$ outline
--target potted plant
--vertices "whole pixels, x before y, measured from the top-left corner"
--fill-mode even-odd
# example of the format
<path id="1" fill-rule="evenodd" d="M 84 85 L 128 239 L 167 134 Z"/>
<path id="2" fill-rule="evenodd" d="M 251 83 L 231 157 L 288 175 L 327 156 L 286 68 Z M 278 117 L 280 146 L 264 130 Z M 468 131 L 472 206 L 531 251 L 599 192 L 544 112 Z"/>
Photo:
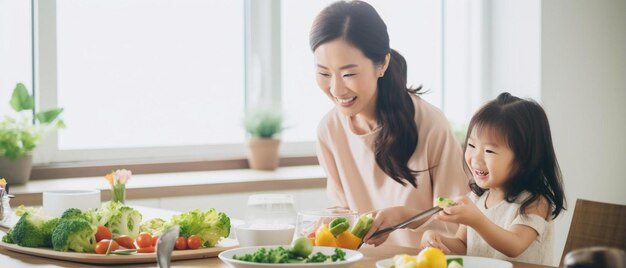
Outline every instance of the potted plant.
<path id="1" fill-rule="evenodd" d="M 276 136 L 281 133 L 283 129 L 283 119 L 280 113 L 274 110 L 265 108 L 267 109 L 256 109 L 246 115 L 244 122 L 245 128 L 250 137 L 247 143 L 248 147 L 248 158 L 249 164 L 252 169 L 267 170 L 273 170 L 278 167 L 279 157 L 278 151 L 280 143 L 280 139 Z"/>
<path id="2" fill-rule="evenodd" d="M 30 176 L 32 164 L 32 152 L 39 143 L 46 133 L 57 128 L 65 128 L 64 122 L 58 116 L 63 112 L 62 108 L 53 109 L 37 113 L 33 119 L 34 99 L 22 83 L 18 83 L 13 91 L 10 102 L 11 107 L 22 116 L 15 118 L 5 115 L 0 122 L 0 177 L 6 178 L 9 184 L 22 184 L 27 182 Z"/>

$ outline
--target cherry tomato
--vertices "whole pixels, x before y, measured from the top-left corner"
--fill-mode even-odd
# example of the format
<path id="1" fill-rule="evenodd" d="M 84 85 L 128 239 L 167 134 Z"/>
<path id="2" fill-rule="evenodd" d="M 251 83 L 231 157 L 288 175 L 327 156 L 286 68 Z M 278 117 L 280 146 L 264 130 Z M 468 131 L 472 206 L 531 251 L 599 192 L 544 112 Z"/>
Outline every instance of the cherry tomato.
<path id="1" fill-rule="evenodd" d="M 200 248 L 202 244 L 202 240 L 199 236 L 195 235 L 191 235 L 187 240 L 187 245 L 189 249 L 196 249 Z"/>
<path id="2" fill-rule="evenodd" d="M 159 238 L 159 236 L 155 235 L 153 235 L 152 238 L 152 246 L 156 246 L 156 244 Z"/>
<path id="3" fill-rule="evenodd" d="M 137 236 L 136 242 L 139 247 L 140 248 L 144 248 L 151 247 L 152 245 L 152 237 L 149 233 L 145 232 L 141 232 L 138 237 Z"/>
<path id="4" fill-rule="evenodd" d="M 115 241 L 121 246 L 128 249 L 136 249 L 136 247 L 132 238 L 126 235 L 120 235 Z"/>
<path id="5" fill-rule="evenodd" d="M 107 239 L 103 239 L 96 244 L 95 251 L 98 254 L 105 254 L 109 246 L 109 244 L 111 240 Z M 113 241 L 110 248 L 110 251 L 113 251 L 119 249 L 119 246 L 117 242 Z"/>
<path id="6" fill-rule="evenodd" d="M 179 250 L 183 250 L 187 249 L 187 240 L 186 238 L 181 236 L 176 239 L 175 245 L 175 249 Z"/>
<path id="7" fill-rule="evenodd" d="M 138 249 L 137 250 L 138 253 L 151 253 L 155 252 L 155 247 L 151 246 L 150 247 L 146 247 L 142 248 L 141 247 Z"/>
<path id="8" fill-rule="evenodd" d="M 112 234 L 110 230 L 106 227 L 104 225 L 100 225 L 97 227 L 97 231 L 95 235 L 96 239 L 97 243 L 98 242 L 104 239 L 110 239 L 112 238 Z"/>

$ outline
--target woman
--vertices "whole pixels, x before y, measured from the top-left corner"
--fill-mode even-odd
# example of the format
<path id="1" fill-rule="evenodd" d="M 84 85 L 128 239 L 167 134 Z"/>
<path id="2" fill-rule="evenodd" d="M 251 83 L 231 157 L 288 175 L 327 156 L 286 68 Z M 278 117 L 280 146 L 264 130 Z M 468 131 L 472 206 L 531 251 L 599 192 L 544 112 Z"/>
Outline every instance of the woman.
<path id="1" fill-rule="evenodd" d="M 328 177 L 327 191 L 333 203 L 362 213 L 387 208 L 384 213 L 376 213 L 373 228 L 365 237 L 367 243 L 378 245 L 387 239 L 387 235 L 367 240 L 373 231 L 397 223 L 433 206 L 433 198 L 440 196 L 457 196 L 469 192 L 468 175 L 464 173 L 461 147 L 453 136 L 446 118 L 438 109 L 420 98 L 421 88 L 411 89 L 406 87 L 407 75 L 406 62 L 400 54 L 389 47 L 389 38 L 385 24 L 372 6 L 362 1 L 338 1 L 325 8 L 315 19 L 310 34 L 310 45 L 314 55 L 317 68 L 317 84 L 336 105 L 322 120 L 318 128 L 318 158 Z M 425 222 L 419 222 L 406 229 L 393 232 L 389 237 L 390 244 L 408 246 L 418 246 L 425 226 L 419 227 Z M 456 224 L 433 223 L 427 228 L 452 233 L 456 231 Z"/>

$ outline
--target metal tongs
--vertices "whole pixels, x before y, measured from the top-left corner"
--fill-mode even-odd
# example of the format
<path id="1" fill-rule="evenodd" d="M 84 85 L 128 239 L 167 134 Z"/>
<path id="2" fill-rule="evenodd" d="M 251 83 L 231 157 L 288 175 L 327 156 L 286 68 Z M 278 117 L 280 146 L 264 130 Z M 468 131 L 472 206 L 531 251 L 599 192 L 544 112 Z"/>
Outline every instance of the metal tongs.
<path id="1" fill-rule="evenodd" d="M 371 238 L 387 233 L 391 232 L 398 229 L 402 229 L 406 227 L 411 223 L 416 222 L 425 218 L 428 218 L 444 209 L 438 206 L 435 206 L 431 208 L 421 212 L 410 218 L 401 223 L 378 230 L 372 234 Z M 357 250 L 361 247 L 364 242 L 362 239 L 357 249 Z"/>

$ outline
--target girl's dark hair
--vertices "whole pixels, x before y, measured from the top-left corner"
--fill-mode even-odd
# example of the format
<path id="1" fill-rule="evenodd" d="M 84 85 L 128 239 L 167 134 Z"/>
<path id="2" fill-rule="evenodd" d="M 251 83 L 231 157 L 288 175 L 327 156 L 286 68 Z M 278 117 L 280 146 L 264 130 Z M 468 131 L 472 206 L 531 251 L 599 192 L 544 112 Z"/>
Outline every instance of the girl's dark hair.
<path id="1" fill-rule="evenodd" d="M 530 196 L 524 200 L 520 208 L 520 213 L 524 214 L 526 208 L 541 196 L 547 198 L 551 206 L 553 219 L 557 217 L 561 211 L 565 209 L 565 200 L 560 169 L 554 151 L 548 119 L 542 107 L 533 100 L 524 100 L 505 92 L 500 94 L 495 100 L 489 102 L 480 109 L 472 118 L 469 125 L 464 146 L 464 153 L 467 148 L 467 140 L 472 132 L 476 129 L 476 136 L 488 132 L 497 136 L 507 143 L 514 155 L 514 164 L 512 177 L 505 184 L 506 193 L 505 198 L 508 202 L 513 202 L 524 191 L 530 192 Z M 470 187 L 475 194 L 481 196 L 485 191 L 476 184 L 473 178 L 470 183 Z"/>
<path id="2" fill-rule="evenodd" d="M 413 170 L 408 167 L 408 161 L 416 149 L 418 141 L 418 133 L 416 124 L 414 119 L 415 111 L 410 94 L 421 94 L 421 86 L 415 89 L 407 88 L 407 68 L 405 59 L 396 51 L 389 47 L 389 38 L 386 25 L 373 7 L 366 2 L 358 1 L 339 1 L 330 5 L 320 12 L 313 23 L 310 34 L 310 46 L 313 52 L 322 44 L 341 38 L 358 49 L 376 65 L 383 65 L 386 55 L 390 53 L 390 60 L 388 68 L 378 82 L 376 109 L 376 118 L 380 130 L 374 142 L 374 146 L 376 162 L 381 169 L 394 180 L 404 186 L 407 182 L 417 188 L 417 184 L 415 176 L 422 172 Z"/>

